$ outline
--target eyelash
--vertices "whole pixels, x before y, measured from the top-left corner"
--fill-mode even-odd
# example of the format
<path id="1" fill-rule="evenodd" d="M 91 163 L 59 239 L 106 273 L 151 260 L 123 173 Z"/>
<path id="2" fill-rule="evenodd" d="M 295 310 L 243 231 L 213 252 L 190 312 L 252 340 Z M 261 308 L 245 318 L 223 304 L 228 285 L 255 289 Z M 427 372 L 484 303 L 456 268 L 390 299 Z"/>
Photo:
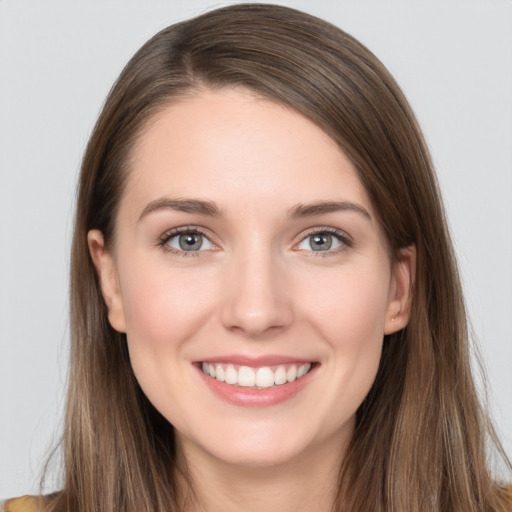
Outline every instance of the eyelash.
<path id="1" fill-rule="evenodd" d="M 333 250 L 317 251 L 310 250 L 309 253 L 311 257 L 326 257 L 334 254 L 338 254 L 353 246 L 353 242 L 350 236 L 346 233 L 338 229 L 327 227 L 318 227 L 305 232 L 295 246 L 303 242 L 309 237 L 317 235 L 326 234 L 334 237 L 342 246 Z M 174 228 L 162 234 L 157 240 L 157 244 L 165 253 L 170 252 L 182 257 L 198 257 L 202 251 L 193 251 L 177 250 L 167 245 L 171 239 L 182 234 L 193 234 L 202 236 L 212 243 L 209 237 L 205 231 L 196 227 L 182 226 L 184 227 Z"/>
<path id="2" fill-rule="evenodd" d="M 326 257 L 339 254 L 354 246 L 353 241 L 347 233 L 338 229 L 329 227 L 320 227 L 318 228 L 313 228 L 302 235 L 300 241 L 297 243 L 301 243 L 308 238 L 317 235 L 326 234 L 335 238 L 341 245 L 340 247 L 332 250 L 318 251 L 309 250 L 308 252 L 311 257 Z"/>
<path id="3" fill-rule="evenodd" d="M 210 241 L 210 239 L 206 232 L 196 227 L 182 226 L 184 227 L 174 228 L 162 234 L 157 241 L 157 245 L 162 248 L 163 251 L 167 253 L 172 253 L 180 257 L 198 257 L 202 251 L 192 251 L 178 250 L 169 246 L 168 244 L 171 239 L 177 236 L 185 234 L 200 235 Z"/>

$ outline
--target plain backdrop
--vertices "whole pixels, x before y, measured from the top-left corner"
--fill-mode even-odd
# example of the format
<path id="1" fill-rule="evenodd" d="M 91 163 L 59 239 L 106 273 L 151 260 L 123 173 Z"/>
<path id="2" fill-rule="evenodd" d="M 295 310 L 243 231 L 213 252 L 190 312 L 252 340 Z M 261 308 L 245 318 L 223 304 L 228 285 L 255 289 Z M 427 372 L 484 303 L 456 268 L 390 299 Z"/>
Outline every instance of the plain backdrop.
<path id="1" fill-rule="evenodd" d="M 209 0 L 166 1 L 92 0 L 74 1 L 0 0 L 0 166 L 0 498 L 35 492 L 43 458 L 58 437 L 66 379 L 68 348 L 67 292 L 68 255 L 75 183 L 84 147 L 96 117 L 111 84 L 135 50 L 161 27 L 228 3 Z M 487 367 L 492 411 L 510 456 L 512 449 L 512 4 L 509 0 L 349 1 L 300 0 L 276 2 L 301 9 L 331 21 L 361 40 L 389 67 L 407 95 L 424 130 L 437 167 L 464 282 L 472 324 Z"/>

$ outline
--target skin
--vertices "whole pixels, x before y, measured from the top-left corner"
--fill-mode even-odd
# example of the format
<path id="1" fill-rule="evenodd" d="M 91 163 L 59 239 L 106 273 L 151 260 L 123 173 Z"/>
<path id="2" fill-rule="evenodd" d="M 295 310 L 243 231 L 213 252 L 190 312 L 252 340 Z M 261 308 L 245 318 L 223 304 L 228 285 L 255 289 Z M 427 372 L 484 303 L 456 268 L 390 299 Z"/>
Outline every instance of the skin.
<path id="1" fill-rule="evenodd" d="M 100 231 L 89 232 L 89 249 L 99 273 L 112 327 L 126 333 L 133 370 L 149 400 L 175 427 L 179 453 L 186 459 L 199 499 L 187 507 L 191 510 L 329 510 L 335 495 L 337 473 L 346 444 L 352 435 L 356 410 L 370 389 L 377 371 L 384 336 L 407 325 L 415 250 L 404 251 L 393 263 L 367 193 L 348 158 L 321 129 L 294 111 L 238 88 L 215 91 L 203 90 L 165 108 L 141 135 L 133 153 L 132 166 L 116 221 L 116 238 L 111 251 L 106 251 Z M 226 402 L 209 389 L 194 363 L 208 358 L 221 359 L 229 353 L 251 357 L 278 355 L 301 358 L 317 363 L 306 386 L 291 398 L 273 406 L 246 407 Z M 215 203 L 220 213 L 216 216 L 162 207 L 147 211 L 161 198 L 198 199 Z M 176 236 L 165 242 L 165 234 L 176 227 L 192 227 L 204 233 L 202 250 L 184 253 Z M 321 202 L 347 202 L 359 209 L 292 215 L 298 206 Z M 333 237 L 330 251 L 313 251 L 310 234 L 327 230 L 337 230 L 343 238 Z"/>

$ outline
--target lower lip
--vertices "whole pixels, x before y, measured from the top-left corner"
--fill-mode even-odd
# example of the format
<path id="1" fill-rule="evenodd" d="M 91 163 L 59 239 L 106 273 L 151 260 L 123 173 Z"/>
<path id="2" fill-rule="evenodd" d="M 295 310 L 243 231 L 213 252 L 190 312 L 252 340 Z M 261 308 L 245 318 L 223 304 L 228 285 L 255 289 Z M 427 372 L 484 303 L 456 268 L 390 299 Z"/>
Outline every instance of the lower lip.
<path id="1" fill-rule="evenodd" d="M 198 370 L 205 384 L 219 397 L 230 404 L 247 407 L 266 407 L 276 405 L 284 402 L 290 399 L 299 393 L 311 380 L 316 372 L 318 365 L 314 365 L 308 373 L 302 377 L 292 382 L 268 388 L 264 388 L 258 389 L 227 384 L 208 376 L 198 366 Z"/>

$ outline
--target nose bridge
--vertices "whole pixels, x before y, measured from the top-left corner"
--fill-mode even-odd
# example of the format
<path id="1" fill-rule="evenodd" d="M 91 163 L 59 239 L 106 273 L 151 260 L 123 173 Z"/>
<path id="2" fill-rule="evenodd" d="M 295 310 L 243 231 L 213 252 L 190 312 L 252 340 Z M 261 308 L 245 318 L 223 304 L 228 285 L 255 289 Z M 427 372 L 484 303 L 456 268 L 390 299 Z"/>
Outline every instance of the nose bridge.
<path id="1" fill-rule="evenodd" d="M 227 276 L 226 286 L 229 291 L 226 295 L 226 299 L 223 305 L 222 318 L 224 324 L 227 328 L 241 330 L 251 337 L 258 336 L 271 329 L 282 328 L 290 323 L 292 316 L 292 309 L 287 287 L 285 274 L 280 257 L 269 244 L 254 243 L 234 253 Z"/>

